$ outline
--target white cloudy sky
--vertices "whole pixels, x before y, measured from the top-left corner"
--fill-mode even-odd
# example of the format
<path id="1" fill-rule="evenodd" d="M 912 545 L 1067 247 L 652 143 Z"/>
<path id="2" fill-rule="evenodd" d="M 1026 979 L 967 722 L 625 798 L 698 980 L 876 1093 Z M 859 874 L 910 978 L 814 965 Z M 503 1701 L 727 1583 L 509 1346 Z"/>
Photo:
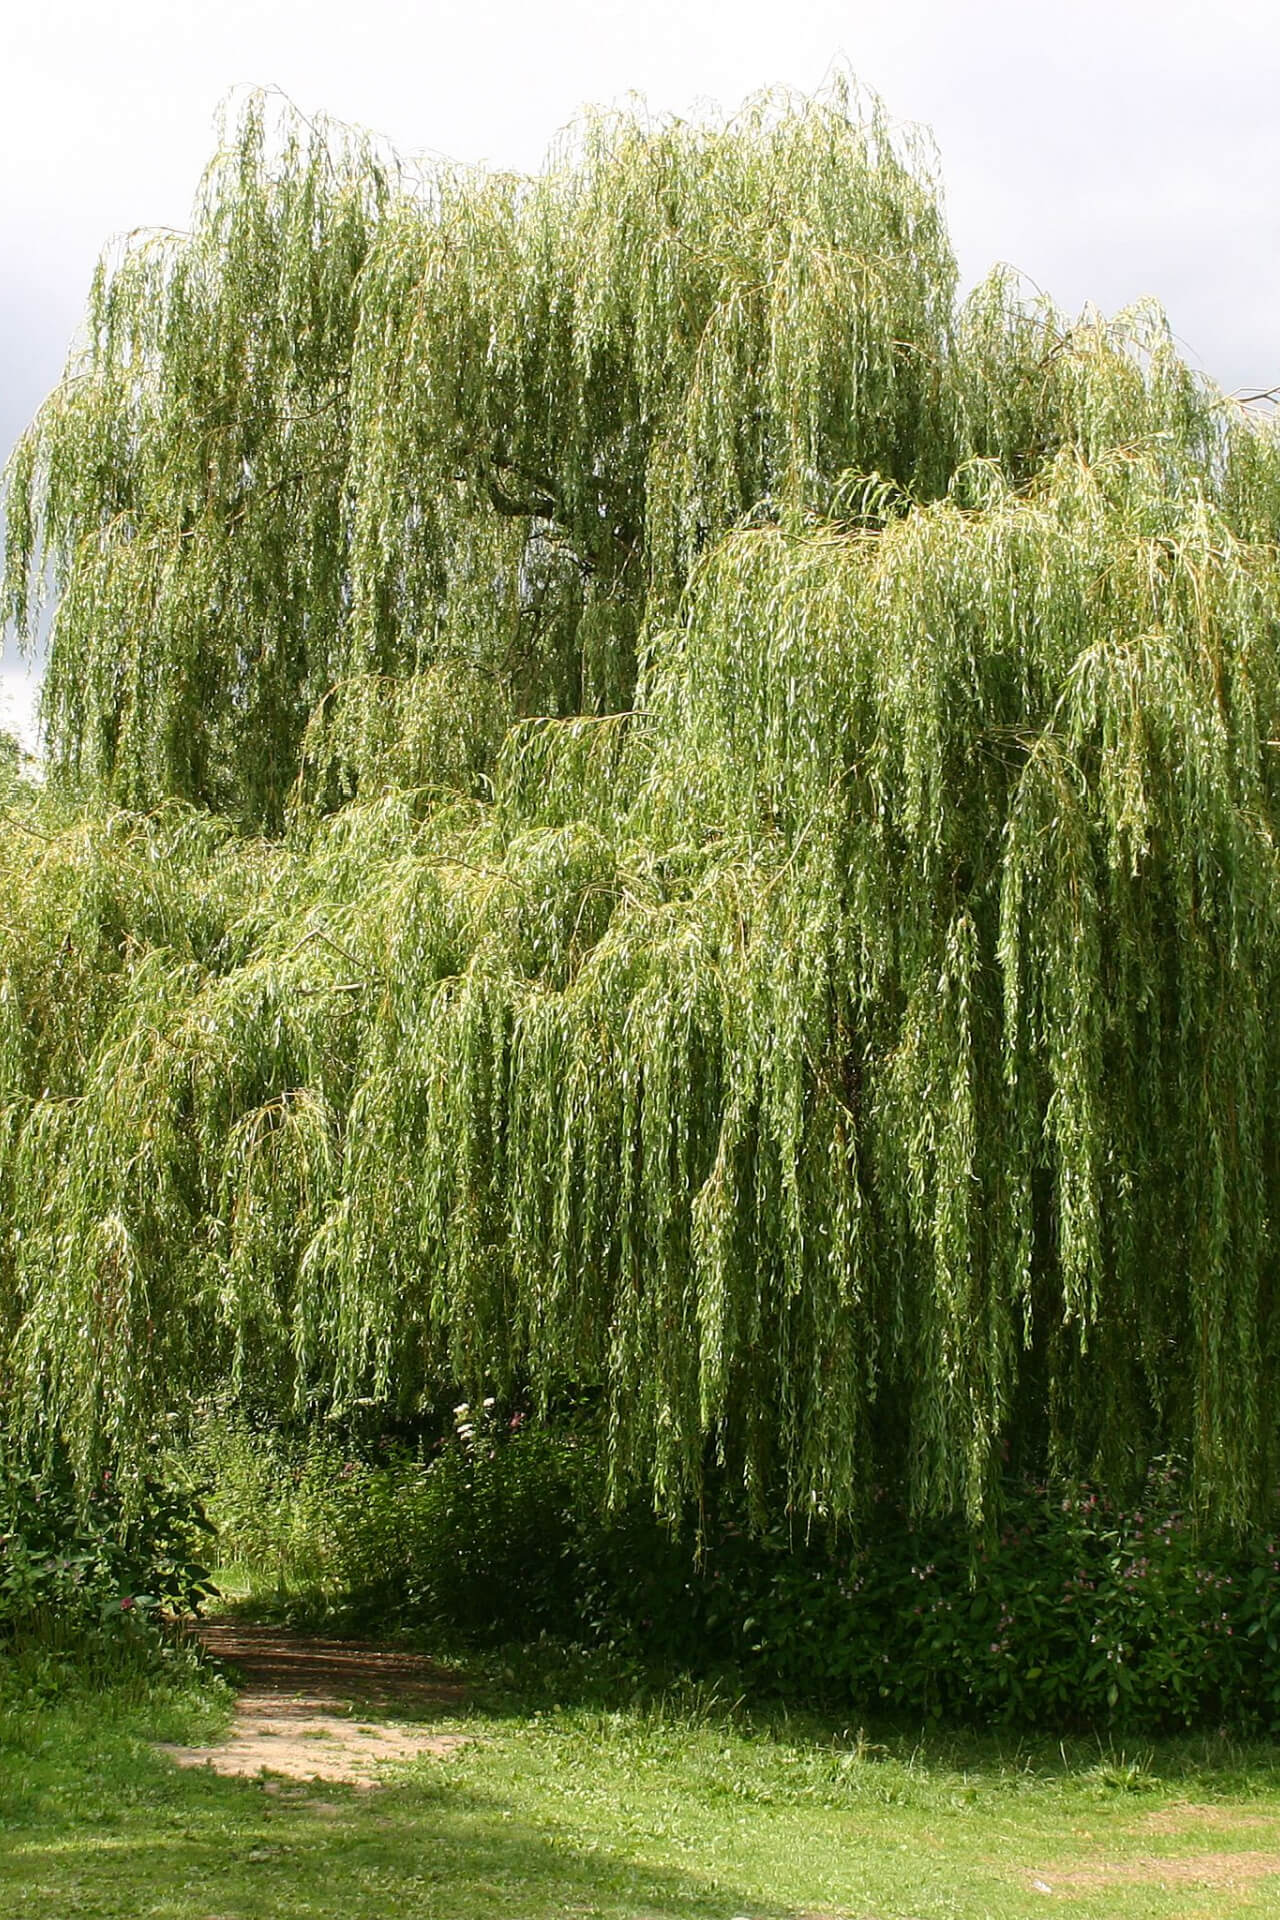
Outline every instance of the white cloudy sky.
<path id="1" fill-rule="evenodd" d="M 110 236 L 141 225 L 183 225 L 221 98 L 237 83 L 278 84 L 301 106 L 374 127 L 406 150 L 426 149 L 515 169 L 536 168 L 550 139 L 580 105 L 642 92 L 654 110 L 690 114 L 704 101 L 730 107 L 759 87 L 784 82 L 812 92 L 838 60 L 881 93 L 896 116 L 930 125 L 940 148 L 952 233 L 967 281 L 1008 259 L 1072 309 L 1090 298 L 1109 309 L 1150 291 L 1162 298 L 1189 357 L 1231 389 L 1269 387 L 1280 379 L 1280 6 L 1266 0 L 852 0 L 635 0 L 620 9 L 598 0 L 98 0 L 47 0 L 19 9 L 9 0 L 0 34 L 0 460 L 58 374 L 99 247 Z M 34 682 L 8 651 L 0 668 L 0 725 L 27 724 Z"/>

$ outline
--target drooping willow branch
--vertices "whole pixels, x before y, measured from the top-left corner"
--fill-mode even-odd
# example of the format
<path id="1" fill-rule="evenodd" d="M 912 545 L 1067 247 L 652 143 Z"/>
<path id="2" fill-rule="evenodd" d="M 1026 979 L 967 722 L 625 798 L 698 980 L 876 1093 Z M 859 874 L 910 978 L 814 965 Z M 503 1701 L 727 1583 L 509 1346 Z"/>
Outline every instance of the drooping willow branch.
<path id="1" fill-rule="evenodd" d="M 981 1524 L 1008 1468 L 1126 1480 L 1158 1452 L 1185 1453 L 1202 1506 L 1239 1526 L 1267 1510 L 1276 1475 L 1280 1178 L 1280 591 L 1276 431 L 1186 373 L 1155 311 L 1068 323 L 997 276 L 962 308 L 927 168 L 840 99 L 760 104 L 719 129 L 596 121 L 532 182 L 441 173 L 410 195 L 366 146 L 314 129 L 276 151 L 254 106 L 210 178 L 191 238 L 127 258 L 97 285 L 85 361 L 27 439 L 10 482 L 10 598 L 21 615 L 46 555 L 60 583 L 47 710 L 56 780 L 0 831 L 0 1280 L 7 1420 L 68 1439 L 86 1473 L 105 1450 L 134 1461 L 158 1410 L 230 1377 L 285 1406 L 424 1405 L 444 1390 L 591 1394 L 605 1410 L 613 1462 L 674 1512 L 717 1457 L 763 1502 L 856 1515 L 880 1485 Z"/>

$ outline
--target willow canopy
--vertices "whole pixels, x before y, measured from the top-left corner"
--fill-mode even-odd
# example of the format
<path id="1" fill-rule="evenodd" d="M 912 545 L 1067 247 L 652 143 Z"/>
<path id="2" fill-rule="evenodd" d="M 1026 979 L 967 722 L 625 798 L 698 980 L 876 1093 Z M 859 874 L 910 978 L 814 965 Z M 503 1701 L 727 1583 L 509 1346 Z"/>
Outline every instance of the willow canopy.
<path id="1" fill-rule="evenodd" d="M 591 1395 L 605 1408 L 613 1462 L 674 1512 L 717 1457 L 764 1502 L 855 1516 L 878 1484 L 901 1487 L 917 1510 L 987 1516 L 1005 1471 L 1133 1478 L 1155 1454 L 1185 1454 L 1204 1507 L 1243 1525 L 1272 1498 L 1280 1411 L 1280 452 L 1274 430 L 1186 371 L 1156 309 L 1070 322 L 999 272 L 961 305 L 928 148 L 891 127 L 877 102 L 841 91 L 817 101 L 766 98 L 722 126 L 589 118 L 534 179 L 409 167 L 361 137 L 249 100 L 205 180 L 190 234 L 132 241 L 95 279 L 83 340 L 8 471 L 8 611 L 30 631 L 45 584 L 56 596 L 44 713 L 51 780 L 0 822 L 0 1339 L 8 1421 L 67 1439 L 81 1464 L 135 1457 L 158 1412 L 227 1379 L 287 1406 L 335 1410 L 369 1399 L 410 1415 L 446 1391 Z"/>

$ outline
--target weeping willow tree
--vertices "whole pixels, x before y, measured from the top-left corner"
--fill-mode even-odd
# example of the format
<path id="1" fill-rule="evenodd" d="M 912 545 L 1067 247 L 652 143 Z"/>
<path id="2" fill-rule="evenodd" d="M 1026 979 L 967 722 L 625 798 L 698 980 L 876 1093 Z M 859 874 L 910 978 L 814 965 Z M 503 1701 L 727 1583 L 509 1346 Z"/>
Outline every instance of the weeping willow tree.
<path id="1" fill-rule="evenodd" d="M 338 679 L 462 666 L 489 677 L 507 718 L 625 707 L 634 691 L 638 637 L 651 615 L 672 613 L 696 554 L 745 511 L 772 495 L 821 506 L 843 469 L 880 469 L 907 487 L 944 488 L 952 459 L 946 364 L 955 271 L 923 156 L 889 132 L 879 106 L 852 118 L 843 95 L 817 106 L 762 102 L 722 129 L 589 118 L 536 180 L 439 168 L 414 175 L 363 139 L 249 102 L 205 179 L 191 232 L 136 241 L 97 274 L 80 350 L 18 452 L 9 483 L 9 611 L 29 630 L 38 586 L 51 574 L 58 608 L 44 713 L 54 757 L 127 805 L 178 794 L 278 829 L 305 721 Z"/>
<path id="2" fill-rule="evenodd" d="M 998 273 L 961 307 L 929 162 L 866 100 L 763 101 L 720 128 L 592 119 L 534 180 L 409 170 L 355 137 L 247 110 L 206 182 L 191 235 L 138 244 L 98 275 L 82 349 L 15 456 L 8 487 L 10 611 L 28 623 L 46 575 L 57 591 L 45 716 L 52 778 L 0 823 L 0 1305 L 6 1421 L 128 1466 L 159 1411 L 226 1380 L 308 1410 L 372 1400 L 410 1415 L 446 1390 L 598 1398 L 615 1467 L 676 1513 L 716 1460 L 764 1506 L 856 1517 L 878 1485 L 982 1525 L 1009 1470 L 1130 1480 L 1158 1453 L 1185 1454 L 1203 1507 L 1245 1527 L 1273 1501 L 1280 1401 L 1280 558 L 1277 436 L 1185 370 L 1155 309 L 1072 323 Z"/>

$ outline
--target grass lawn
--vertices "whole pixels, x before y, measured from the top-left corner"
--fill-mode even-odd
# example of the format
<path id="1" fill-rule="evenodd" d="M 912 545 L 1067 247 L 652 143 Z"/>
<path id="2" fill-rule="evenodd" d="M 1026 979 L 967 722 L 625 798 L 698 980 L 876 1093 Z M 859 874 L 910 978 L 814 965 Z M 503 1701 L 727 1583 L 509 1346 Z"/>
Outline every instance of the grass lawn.
<path id="1" fill-rule="evenodd" d="M 540 1920 L 545 1916 L 688 1916 L 688 1920 L 843 1915 L 859 1920 L 1014 1920 L 1023 1915 L 1223 1919 L 1280 1912 L 1280 1755 L 1212 1739 L 1110 1752 L 1093 1743 L 1018 1747 L 1013 1741 L 893 1738 L 871 1745 L 853 1729 L 748 1722 L 698 1695 L 624 1710 L 517 1703 L 483 1687 L 454 1726 L 470 1737 L 458 1752 L 405 1766 L 380 1790 L 227 1778 L 179 1769 L 152 1744 L 212 1737 L 229 1715 L 225 1688 L 182 1675 L 166 1688 L 118 1685 L 45 1702 L 0 1684 L 0 1914 L 7 1920 L 62 1920 L 62 1916 L 170 1920 Z"/>

